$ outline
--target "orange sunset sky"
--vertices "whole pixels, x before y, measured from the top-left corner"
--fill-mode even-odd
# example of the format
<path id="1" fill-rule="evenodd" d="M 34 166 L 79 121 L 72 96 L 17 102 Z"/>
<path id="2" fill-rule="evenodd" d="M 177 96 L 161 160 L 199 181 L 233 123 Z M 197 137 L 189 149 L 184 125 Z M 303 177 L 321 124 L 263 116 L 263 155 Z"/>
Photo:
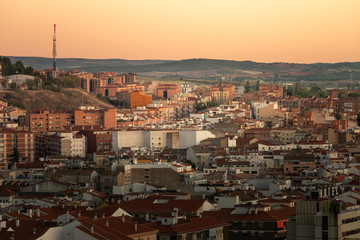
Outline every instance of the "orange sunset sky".
<path id="1" fill-rule="evenodd" d="M 9 56 L 32 56 L 51 57 L 53 24 L 57 23 L 57 57 L 145 59 L 168 59 L 209 58 L 239 60 L 249 60 L 265 62 L 281 61 L 288 62 L 325 62 L 360 61 L 360 0 L 55 0 L 0 0 L 1 17 L 0 26 L 0 55 Z"/>

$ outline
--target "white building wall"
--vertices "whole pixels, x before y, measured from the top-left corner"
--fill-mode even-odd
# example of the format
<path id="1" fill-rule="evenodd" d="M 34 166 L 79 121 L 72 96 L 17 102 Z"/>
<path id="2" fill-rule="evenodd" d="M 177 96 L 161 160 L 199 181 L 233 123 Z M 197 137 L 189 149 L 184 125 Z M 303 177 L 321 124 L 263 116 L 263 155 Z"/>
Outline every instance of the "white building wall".
<path id="1" fill-rule="evenodd" d="M 89 235 L 86 233 L 77 228 L 75 228 L 74 236 L 74 240 L 96 240 L 99 238 L 95 238 L 90 235 Z"/>
<path id="2" fill-rule="evenodd" d="M 38 240 L 71 240 L 75 239 L 75 232 L 76 226 L 78 226 L 81 224 L 77 221 L 73 221 L 63 226 L 54 227 L 50 228 L 49 229 L 45 234 L 38 238 Z"/>
<path id="3" fill-rule="evenodd" d="M 114 131 L 113 134 L 113 150 L 119 150 L 120 148 L 127 147 L 149 147 L 149 132 L 145 131 Z"/>
<path id="4" fill-rule="evenodd" d="M 154 130 L 156 131 L 149 131 L 149 147 L 152 148 L 166 148 L 167 146 L 167 131 L 160 131 Z"/>
<path id="5" fill-rule="evenodd" d="M 186 149 L 192 146 L 200 144 L 201 141 L 206 139 L 209 138 L 215 138 L 215 135 L 210 132 L 211 131 L 203 130 L 198 131 L 196 130 L 186 130 L 184 131 L 179 131 L 179 141 L 180 149 Z"/>

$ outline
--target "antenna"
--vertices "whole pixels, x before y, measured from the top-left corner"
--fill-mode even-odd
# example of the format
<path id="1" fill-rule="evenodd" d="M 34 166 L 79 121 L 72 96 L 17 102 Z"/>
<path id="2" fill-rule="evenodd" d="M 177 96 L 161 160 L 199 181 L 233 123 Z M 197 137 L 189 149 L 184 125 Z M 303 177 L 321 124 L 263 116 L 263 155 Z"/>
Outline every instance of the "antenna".
<path id="1" fill-rule="evenodd" d="M 222 75 L 220 75 L 220 81 L 219 85 L 220 95 L 220 105 L 224 104 L 223 103 L 223 86 L 222 79 Z"/>
<path id="2" fill-rule="evenodd" d="M 56 69 L 57 71 L 56 62 L 56 53 L 57 55 L 56 50 L 56 24 L 54 24 L 54 28 L 53 43 L 53 54 L 52 52 L 53 58 L 53 78 L 56 78 Z"/>

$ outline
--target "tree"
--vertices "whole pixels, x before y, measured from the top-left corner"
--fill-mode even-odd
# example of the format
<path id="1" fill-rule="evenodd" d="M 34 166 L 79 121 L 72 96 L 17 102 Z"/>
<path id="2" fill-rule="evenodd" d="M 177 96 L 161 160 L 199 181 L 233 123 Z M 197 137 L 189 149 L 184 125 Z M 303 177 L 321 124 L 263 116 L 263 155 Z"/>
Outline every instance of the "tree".
<path id="1" fill-rule="evenodd" d="M 17 148 L 18 147 L 13 147 L 12 153 L 11 153 L 10 157 L 10 161 L 14 163 L 15 163 L 19 162 L 20 158 L 20 153 Z"/>
<path id="2" fill-rule="evenodd" d="M 17 88 L 17 84 L 14 82 L 13 81 L 10 85 L 10 87 L 12 90 L 16 90 Z"/>
<path id="3" fill-rule="evenodd" d="M 339 99 L 342 98 L 346 97 L 346 93 L 344 92 L 339 92 L 338 97 Z"/>
<path id="4" fill-rule="evenodd" d="M 273 122 L 271 121 L 266 121 L 265 123 L 265 127 L 268 128 L 272 128 L 273 126 Z"/>
<path id="5" fill-rule="evenodd" d="M 260 82 L 258 81 L 256 82 L 255 91 L 259 91 L 260 86 Z"/>
<path id="6" fill-rule="evenodd" d="M 249 81 L 247 81 L 245 87 L 245 93 L 249 93 L 251 90 Z"/>
<path id="7" fill-rule="evenodd" d="M 341 120 L 341 114 L 340 113 L 336 113 L 335 116 L 336 120 Z"/>

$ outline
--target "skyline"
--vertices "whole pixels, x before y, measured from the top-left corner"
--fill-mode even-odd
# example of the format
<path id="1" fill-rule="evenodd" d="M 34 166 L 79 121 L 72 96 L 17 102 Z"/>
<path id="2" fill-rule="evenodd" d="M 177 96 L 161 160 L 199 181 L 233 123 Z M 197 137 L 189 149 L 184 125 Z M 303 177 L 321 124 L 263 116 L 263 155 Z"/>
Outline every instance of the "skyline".
<path id="1" fill-rule="evenodd" d="M 4 18 L 13 20 L 0 22 L 0 27 L 4 33 L 0 47 L 0 55 L 9 56 L 19 56 L 52 57 L 52 44 L 53 24 L 57 24 L 57 58 L 127 59 L 131 60 L 154 59 L 179 60 L 193 58 L 205 58 L 244 61 L 309 63 L 320 62 L 349 62 L 360 61 L 359 31 L 354 31 L 360 27 L 360 18 L 357 14 L 360 7 L 360 2 L 355 0 L 337 1 L 326 0 L 312 1 L 296 1 L 274 0 L 270 2 L 265 0 L 249 1 L 229 0 L 225 2 L 199 0 L 195 2 L 189 1 L 147 1 L 143 0 L 135 1 L 126 0 L 122 1 L 110 0 L 100 4 L 98 0 L 87 1 L 81 0 L 74 2 L 66 0 L 60 2 L 40 0 L 29 1 L 21 0 L 4 0 L 2 4 Z"/>

